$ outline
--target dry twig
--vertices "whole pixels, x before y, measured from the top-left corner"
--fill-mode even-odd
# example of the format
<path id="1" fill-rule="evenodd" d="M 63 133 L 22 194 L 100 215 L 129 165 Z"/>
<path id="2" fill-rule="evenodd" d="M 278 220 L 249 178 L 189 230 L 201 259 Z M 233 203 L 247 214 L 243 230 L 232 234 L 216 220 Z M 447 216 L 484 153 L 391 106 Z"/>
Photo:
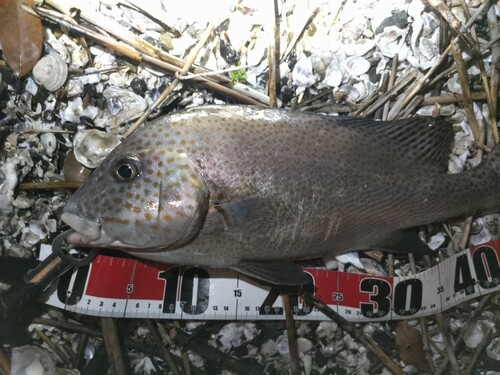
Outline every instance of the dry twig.
<path id="1" fill-rule="evenodd" d="M 400 367 L 369 337 L 360 329 L 353 325 L 309 292 L 303 294 L 304 300 L 310 305 L 316 308 L 332 320 L 339 324 L 340 327 L 355 339 L 359 341 L 369 350 L 392 372 L 397 375 L 404 375 L 404 373 Z"/>
<path id="2" fill-rule="evenodd" d="M 33 329 L 37 334 L 49 347 L 66 365 L 70 365 L 71 361 L 66 354 L 60 349 L 58 345 L 53 342 L 43 331 L 37 328 Z"/>
<path id="3" fill-rule="evenodd" d="M 134 132 L 147 118 L 154 111 L 162 104 L 173 91 L 181 81 L 176 77 L 172 82 L 162 93 L 152 105 L 148 108 L 124 134 L 124 137 L 126 137 Z M 197 57 L 199 52 L 205 45 L 215 29 L 215 25 L 211 24 L 204 33 L 196 45 L 191 51 L 184 66 L 180 72 L 177 73 L 181 76 L 184 76 L 190 69 Z"/>
<path id="4" fill-rule="evenodd" d="M 158 349 L 162 354 L 162 358 L 163 358 L 174 375 L 179 375 L 180 373 L 171 356 L 164 344 L 156 323 L 150 319 L 146 319 L 145 322 L 148 328 L 152 335 Z"/>
<path id="5" fill-rule="evenodd" d="M 122 347 L 118 333 L 116 323 L 116 319 L 104 317 L 99 320 L 101 320 L 102 332 L 106 349 L 108 360 L 109 367 L 112 374 L 117 375 L 126 375 L 127 371 L 125 365 L 125 361 L 122 350 Z"/>
<path id="6" fill-rule="evenodd" d="M 292 312 L 290 302 L 290 297 L 286 292 L 282 297 L 286 323 L 288 342 L 289 350 L 291 365 L 291 371 L 292 375 L 300 375 L 301 371 L 299 359 L 299 353 L 297 340 L 296 335 L 296 330 L 295 323 Z"/>

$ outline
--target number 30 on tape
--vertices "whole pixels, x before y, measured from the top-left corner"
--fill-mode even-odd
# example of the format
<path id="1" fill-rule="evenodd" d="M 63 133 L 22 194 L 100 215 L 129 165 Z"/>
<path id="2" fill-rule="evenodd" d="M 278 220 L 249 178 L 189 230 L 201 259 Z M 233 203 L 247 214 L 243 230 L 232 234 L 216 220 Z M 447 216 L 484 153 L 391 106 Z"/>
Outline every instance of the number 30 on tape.
<path id="1" fill-rule="evenodd" d="M 267 320 L 284 319 L 283 309 L 279 292 L 269 287 L 264 287 L 232 271 L 220 269 L 204 269 L 197 267 L 174 267 L 166 265 L 146 263 L 139 260 L 98 255 L 92 263 L 60 278 L 56 291 L 48 298 L 48 304 L 71 311 L 90 315 L 114 317 L 181 319 Z M 465 250 L 418 274 L 406 277 L 389 277 L 333 271 L 319 268 L 305 268 L 312 281 L 306 288 L 333 309 L 350 321 L 374 321 L 413 318 L 437 313 L 469 299 L 500 290 L 500 239 Z M 298 320 L 326 320 L 326 316 L 307 305 L 298 295 L 291 296 L 292 309 Z M 50 246 L 43 245 L 41 255 L 50 251 Z"/>

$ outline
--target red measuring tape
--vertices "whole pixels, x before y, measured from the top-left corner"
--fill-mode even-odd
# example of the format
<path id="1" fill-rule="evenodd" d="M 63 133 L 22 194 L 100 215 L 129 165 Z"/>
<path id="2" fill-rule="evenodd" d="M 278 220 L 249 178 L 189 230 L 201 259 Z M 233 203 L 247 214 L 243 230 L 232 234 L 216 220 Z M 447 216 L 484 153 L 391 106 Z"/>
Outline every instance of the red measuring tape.
<path id="1" fill-rule="evenodd" d="M 106 317 L 208 320 L 212 319 L 235 320 L 266 320 L 285 319 L 279 292 L 271 287 L 262 286 L 238 273 L 224 269 L 205 269 L 197 267 L 184 267 L 147 263 L 140 260 L 99 255 L 90 264 L 60 278 L 56 290 L 46 302 L 50 305 L 78 313 Z M 306 287 L 321 300 L 348 320 L 360 322 L 415 318 L 436 313 L 473 298 L 500 290 L 500 240 L 495 240 L 460 252 L 423 272 L 405 277 L 393 277 L 334 271 L 320 268 L 304 268 L 313 282 Z M 325 316 L 309 306 L 297 295 L 291 295 L 292 310 L 298 320 L 325 320 Z M 51 251 L 50 245 L 42 245 L 41 257 Z"/>

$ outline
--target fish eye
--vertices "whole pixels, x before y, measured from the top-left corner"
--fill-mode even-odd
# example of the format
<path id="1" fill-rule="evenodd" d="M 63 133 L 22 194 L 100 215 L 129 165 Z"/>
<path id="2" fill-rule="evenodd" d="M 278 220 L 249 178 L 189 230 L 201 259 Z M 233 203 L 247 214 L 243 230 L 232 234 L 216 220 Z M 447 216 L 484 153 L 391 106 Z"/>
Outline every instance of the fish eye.
<path id="1" fill-rule="evenodd" d="M 112 169 L 112 174 L 116 181 L 121 182 L 129 182 L 133 180 L 141 174 L 141 166 L 138 160 L 134 158 L 127 158 L 116 161 Z"/>

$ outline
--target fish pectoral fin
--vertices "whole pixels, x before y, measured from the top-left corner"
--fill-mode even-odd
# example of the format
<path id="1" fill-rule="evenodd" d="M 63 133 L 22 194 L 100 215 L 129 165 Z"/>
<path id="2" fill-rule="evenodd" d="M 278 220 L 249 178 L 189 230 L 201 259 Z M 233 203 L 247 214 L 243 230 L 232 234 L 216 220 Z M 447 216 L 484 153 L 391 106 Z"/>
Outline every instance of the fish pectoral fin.
<path id="1" fill-rule="evenodd" d="M 420 255 L 432 255 L 436 253 L 426 245 L 421 239 L 416 228 L 409 228 L 411 229 L 400 230 L 392 233 L 383 240 L 369 247 L 392 253 L 412 253 Z"/>
<path id="2" fill-rule="evenodd" d="M 300 286 L 308 284 L 312 281 L 311 277 L 300 269 L 295 263 L 288 261 L 243 261 L 236 266 L 230 267 L 234 270 L 242 274 L 266 283 L 274 285 L 291 286 Z"/>
<path id="3" fill-rule="evenodd" d="M 225 202 L 213 205 L 214 208 L 221 217 L 225 225 L 226 229 L 247 229 L 251 226 L 253 226 L 266 223 L 267 219 L 274 211 L 273 204 L 270 199 L 260 198 L 247 198 L 249 199 L 238 200 Z"/>

